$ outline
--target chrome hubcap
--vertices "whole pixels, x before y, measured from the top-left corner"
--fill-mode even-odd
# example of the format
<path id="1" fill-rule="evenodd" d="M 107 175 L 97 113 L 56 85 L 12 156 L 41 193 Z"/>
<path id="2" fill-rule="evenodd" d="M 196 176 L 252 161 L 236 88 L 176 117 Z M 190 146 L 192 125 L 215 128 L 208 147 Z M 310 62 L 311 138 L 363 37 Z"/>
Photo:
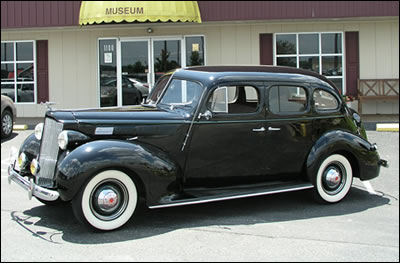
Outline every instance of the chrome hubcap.
<path id="1" fill-rule="evenodd" d="M 102 211 L 109 212 L 113 211 L 117 206 L 119 202 L 119 199 L 117 193 L 111 189 L 108 189 L 101 191 L 100 194 L 99 193 L 97 201 L 98 202 L 98 206 Z"/>
<path id="2" fill-rule="evenodd" d="M 117 218 L 124 213 L 128 205 L 129 195 L 128 197 L 128 192 L 124 184 L 117 180 L 113 179 L 109 179 L 101 182 L 94 188 L 91 194 L 90 205 L 91 210 L 96 217 L 100 219 L 105 221 L 109 221 L 113 220 Z"/>
<path id="3" fill-rule="evenodd" d="M 339 171 L 335 168 L 332 168 L 328 170 L 326 174 L 326 182 L 329 188 L 335 188 L 340 184 L 341 180 L 341 175 Z"/>
<path id="4" fill-rule="evenodd" d="M 343 188 L 346 182 L 346 171 L 342 164 L 337 162 L 335 162 L 328 165 L 328 166 L 325 170 L 322 176 L 322 184 L 325 192 L 330 195 L 334 195 L 340 192 Z"/>
<path id="5" fill-rule="evenodd" d="M 12 125 L 12 119 L 9 115 L 5 115 L 3 118 L 2 123 L 3 132 L 6 134 L 7 134 L 11 133 Z"/>

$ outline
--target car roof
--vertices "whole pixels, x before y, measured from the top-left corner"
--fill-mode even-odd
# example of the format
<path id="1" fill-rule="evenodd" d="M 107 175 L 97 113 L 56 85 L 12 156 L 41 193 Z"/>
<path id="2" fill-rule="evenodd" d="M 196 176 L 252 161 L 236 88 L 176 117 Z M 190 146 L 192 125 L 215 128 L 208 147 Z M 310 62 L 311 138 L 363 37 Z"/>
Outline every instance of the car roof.
<path id="1" fill-rule="evenodd" d="M 324 76 L 311 71 L 291 67 L 277 66 L 260 65 L 256 66 L 252 65 L 247 66 L 239 65 L 223 65 L 219 66 L 197 66 L 184 68 L 176 70 L 177 76 L 181 76 L 188 75 L 187 73 L 194 72 L 199 72 L 207 74 L 209 76 L 213 76 L 217 79 L 227 78 L 239 75 L 244 76 L 244 75 L 248 76 L 259 77 L 265 79 L 266 77 L 271 78 L 276 77 L 283 81 L 286 77 L 290 77 L 293 79 L 299 80 L 299 75 L 303 76 L 302 80 L 305 80 L 313 82 L 322 82 L 326 83 L 337 91 L 338 91 L 333 82 Z"/>

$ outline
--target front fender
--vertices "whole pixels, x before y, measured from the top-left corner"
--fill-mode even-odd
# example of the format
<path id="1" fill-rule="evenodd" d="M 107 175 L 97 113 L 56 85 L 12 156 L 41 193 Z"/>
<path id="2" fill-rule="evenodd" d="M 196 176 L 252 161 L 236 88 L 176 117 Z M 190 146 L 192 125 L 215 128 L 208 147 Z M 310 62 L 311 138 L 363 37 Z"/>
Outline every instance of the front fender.
<path id="1" fill-rule="evenodd" d="M 29 160 L 30 161 L 31 161 L 39 154 L 40 148 L 40 141 L 35 137 L 34 133 L 32 133 L 25 139 L 21 146 L 19 150 L 19 154 L 24 153 L 25 153 Z"/>
<path id="2" fill-rule="evenodd" d="M 306 166 L 307 174 L 310 181 L 313 182 L 313 178 L 317 172 L 321 162 L 330 155 L 334 153 L 342 153 L 347 157 L 352 164 L 354 177 L 358 177 L 362 180 L 369 180 L 378 176 L 380 168 L 379 161 L 380 160 L 379 155 L 374 147 L 367 141 L 360 137 L 345 131 L 335 130 L 326 133 L 318 139 L 312 148 L 307 159 Z"/>
<path id="3" fill-rule="evenodd" d="M 56 178 L 61 199 L 66 200 L 72 200 L 89 178 L 100 171 L 108 169 L 119 169 L 134 177 L 137 187 L 144 187 L 147 201 L 150 204 L 156 203 L 160 198 L 168 193 L 176 192 L 179 185 L 176 184 L 177 178 L 182 175 L 181 168 L 165 153 L 159 149 L 147 144 L 136 142 L 116 140 L 100 140 L 84 144 L 72 151 L 58 164 Z"/>

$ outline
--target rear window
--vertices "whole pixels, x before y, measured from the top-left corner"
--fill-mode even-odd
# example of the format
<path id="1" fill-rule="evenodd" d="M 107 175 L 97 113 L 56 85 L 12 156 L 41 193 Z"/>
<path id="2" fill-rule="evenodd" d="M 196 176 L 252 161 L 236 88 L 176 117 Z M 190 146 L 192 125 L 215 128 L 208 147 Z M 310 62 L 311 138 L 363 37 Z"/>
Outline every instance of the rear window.
<path id="1" fill-rule="evenodd" d="M 323 90 L 315 90 L 313 94 L 313 98 L 315 102 L 315 106 L 316 110 L 321 111 L 326 111 L 335 110 L 339 108 L 339 103 L 335 96 L 328 92 Z"/>
<path id="2" fill-rule="evenodd" d="M 287 86 L 282 85 L 278 86 L 274 86 L 269 89 L 269 111 L 276 114 L 285 113 L 301 113 L 306 111 L 307 107 L 307 95 L 306 91 L 303 87 L 293 86 Z"/>

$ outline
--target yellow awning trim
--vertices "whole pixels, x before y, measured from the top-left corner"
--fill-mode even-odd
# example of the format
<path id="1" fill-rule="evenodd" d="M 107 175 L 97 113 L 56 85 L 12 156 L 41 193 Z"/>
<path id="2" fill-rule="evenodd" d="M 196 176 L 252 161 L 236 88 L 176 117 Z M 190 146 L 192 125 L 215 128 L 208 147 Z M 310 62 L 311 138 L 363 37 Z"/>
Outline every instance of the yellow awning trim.
<path id="1" fill-rule="evenodd" d="M 124 22 L 122 21 L 131 22 L 137 21 L 138 22 L 166 22 L 170 21 L 175 22 L 194 22 L 201 23 L 201 19 L 197 1 L 82 1 L 80 11 L 79 24 L 82 25 L 99 23 Z"/>

